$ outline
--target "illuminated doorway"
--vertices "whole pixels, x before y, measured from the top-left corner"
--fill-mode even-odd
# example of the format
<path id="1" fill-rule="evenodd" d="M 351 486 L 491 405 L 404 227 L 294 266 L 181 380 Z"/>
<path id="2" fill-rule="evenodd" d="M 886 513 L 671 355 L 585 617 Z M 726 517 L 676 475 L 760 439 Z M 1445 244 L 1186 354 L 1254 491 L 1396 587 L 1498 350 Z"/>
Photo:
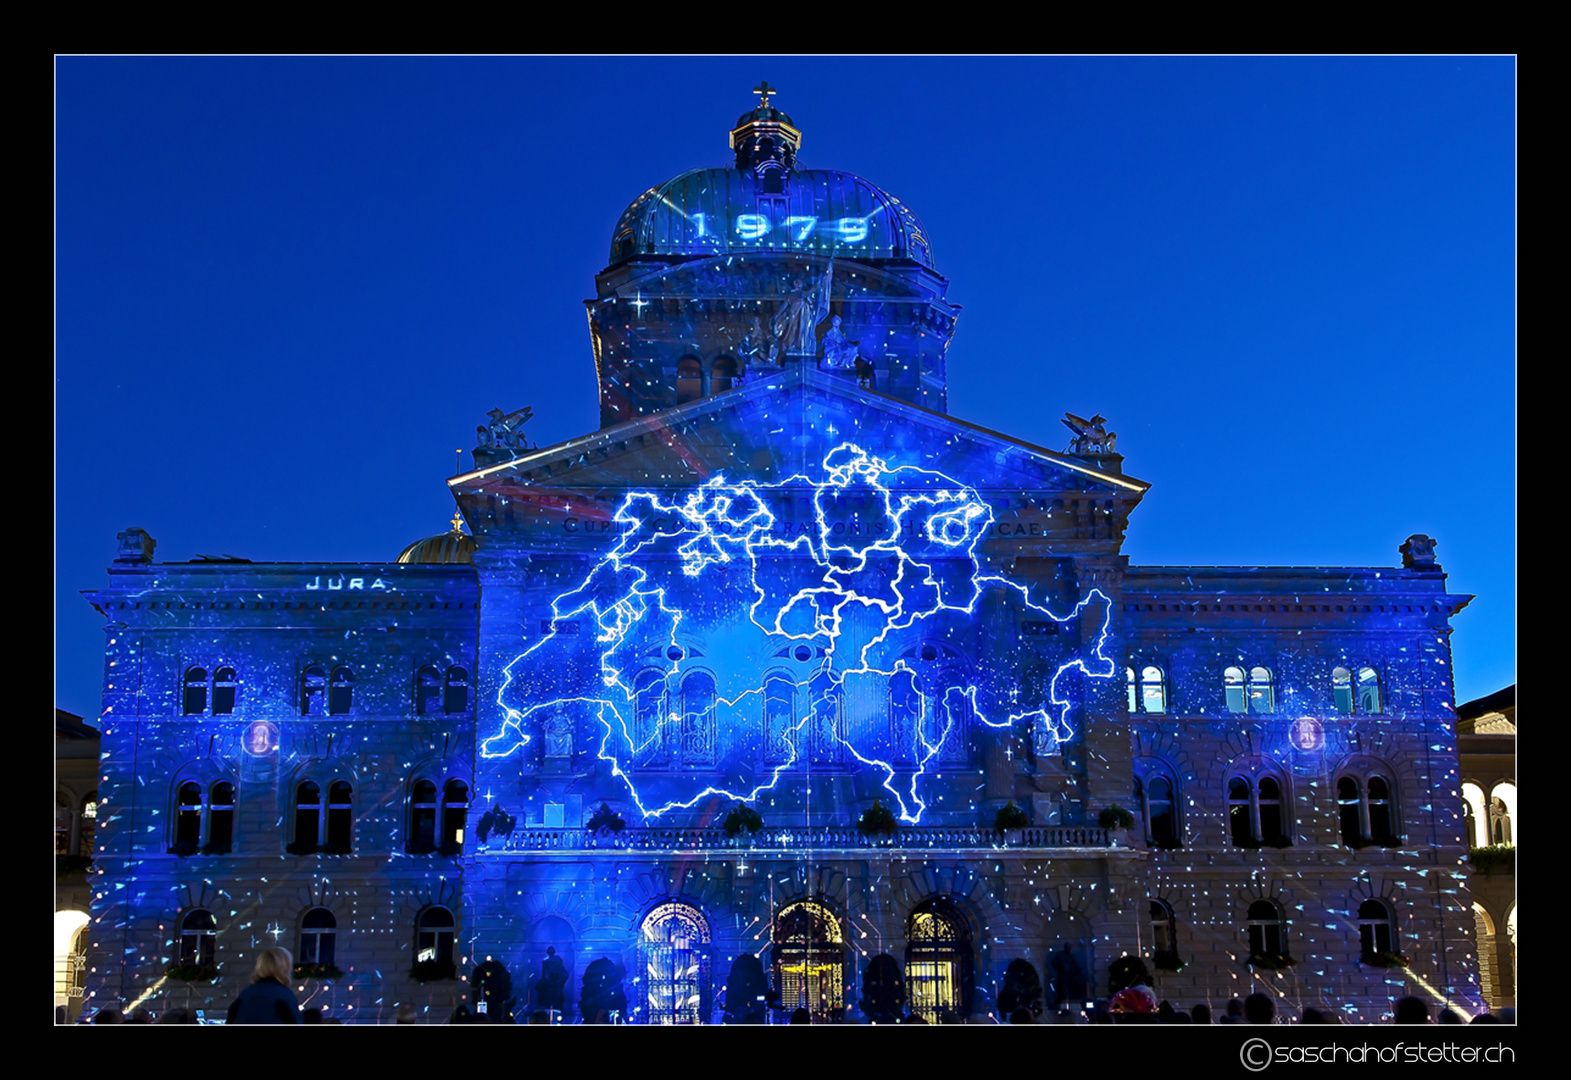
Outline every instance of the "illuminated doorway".
<path id="1" fill-rule="evenodd" d="M 646 916 L 641 926 L 640 940 L 647 991 L 648 1024 L 703 1024 L 709 1010 L 710 935 L 706 918 L 696 907 L 678 900 L 660 904 Z"/>
<path id="2" fill-rule="evenodd" d="M 907 924 L 906 976 L 911 1010 L 930 1023 L 936 1023 L 948 1018 L 962 1018 L 967 1014 L 972 980 L 972 955 L 970 929 L 964 916 L 948 899 L 939 898 L 923 902 L 913 912 Z"/>
<path id="3" fill-rule="evenodd" d="M 774 982 L 779 995 L 780 1008 L 787 1013 L 806 1007 L 816 1023 L 837 1019 L 843 1014 L 845 949 L 843 934 L 839 922 L 825 906 L 811 899 L 785 905 L 775 917 L 773 940 Z"/>

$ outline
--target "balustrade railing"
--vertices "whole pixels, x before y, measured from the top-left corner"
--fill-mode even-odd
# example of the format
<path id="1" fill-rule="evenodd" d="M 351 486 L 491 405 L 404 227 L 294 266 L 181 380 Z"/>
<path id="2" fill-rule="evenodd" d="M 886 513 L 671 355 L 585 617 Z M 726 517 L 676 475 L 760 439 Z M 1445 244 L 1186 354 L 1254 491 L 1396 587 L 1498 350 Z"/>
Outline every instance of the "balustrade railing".
<path id="1" fill-rule="evenodd" d="M 632 827 L 616 832 L 593 832 L 584 828 L 552 827 L 518 827 L 500 843 L 493 838 L 481 851 L 558 851 L 613 850 L 644 851 L 742 851 L 766 853 L 772 851 L 843 849 L 979 849 L 1016 850 L 1114 848 L 1111 831 L 1095 826 L 1030 827 L 1011 831 L 1003 836 L 983 827 L 905 826 L 890 836 L 864 836 L 854 827 L 779 826 L 729 838 L 721 828 Z"/>

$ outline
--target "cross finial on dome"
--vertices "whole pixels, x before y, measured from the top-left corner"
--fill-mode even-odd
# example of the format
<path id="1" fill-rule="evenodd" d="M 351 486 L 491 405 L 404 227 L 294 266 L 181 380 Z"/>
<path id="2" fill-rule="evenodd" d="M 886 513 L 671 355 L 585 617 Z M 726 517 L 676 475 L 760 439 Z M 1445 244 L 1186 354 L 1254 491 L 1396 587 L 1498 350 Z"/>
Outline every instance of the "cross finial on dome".
<path id="1" fill-rule="evenodd" d="M 761 106 L 767 107 L 770 95 L 779 93 L 777 89 L 770 86 L 767 80 L 763 80 L 758 87 L 753 88 L 753 93 L 761 95 Z"/>

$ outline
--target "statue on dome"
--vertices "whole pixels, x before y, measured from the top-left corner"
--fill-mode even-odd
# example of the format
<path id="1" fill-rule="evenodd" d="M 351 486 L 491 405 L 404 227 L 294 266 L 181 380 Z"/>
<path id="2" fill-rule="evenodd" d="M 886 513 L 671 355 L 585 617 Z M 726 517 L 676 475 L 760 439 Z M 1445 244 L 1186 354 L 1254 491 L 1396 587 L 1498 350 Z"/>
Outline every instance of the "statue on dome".
<path id="1" fill-rule="evenodd" d="M 746 365 L 778 366 L 779 345 L 770 332 L 762 326 L 760 319 L 756 316 L 751 319 L 750 328 L 741 340 L 738 350 Z"/>
<path id="2" fill-rule="evenodd" d="M 809 285 L 800 278 L 793 279 L 790 293 L 773 319 L 771 328 L 785 355 L 794 355 L 810 358 L 817 352 L 817 325 L 828 315 L 833 265 L 832 261 L 819 281 Z"/>
<path id="3" fill-rule="evenodd" d="M 824 367 L 834 370 L 844 370 L 852 368 L 856 362 L 859 342 L 848 339 L 841 327 L 842 321 L 841 317 L 837 315 L 832 318 L 832 326 L 823 338 L 824 358 Z"/>

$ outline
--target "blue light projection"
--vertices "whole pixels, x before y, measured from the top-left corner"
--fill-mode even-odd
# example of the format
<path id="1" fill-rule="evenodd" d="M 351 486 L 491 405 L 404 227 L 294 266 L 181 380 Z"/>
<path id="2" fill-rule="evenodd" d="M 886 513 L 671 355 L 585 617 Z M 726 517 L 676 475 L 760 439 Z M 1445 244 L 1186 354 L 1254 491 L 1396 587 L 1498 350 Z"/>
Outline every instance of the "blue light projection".
<path id="1" fill-rule="evenodd" d="M 1072 667 L 1099 680 L 1112 677 L 1115 665 L 1104 653 L 1111 604 L 1096 588 L 1061 616 L 1030 597 L 1029 588 L 983 571 L 977 547 L 993 524 L 993 512 L 974 489 L 941 473 L 912 466 L 893 467 L 848 441 L 823 457 L 824 480 L 798 475 L 767 485 L 715 476 L 672 503 L 649 491 L 627 494 L 613 518 L 620 539 L 577 586 L 557 596 L 551 605 L 556 623 L 592 617 L 599 663 L 583 661 L 582 645 L 559 633 L 546 637 L 509 663 L 498 701 L 505 713 L 501 729 L 481 745 L 487 759 L 511 755 L 543 731 L 548 747 L 564 722 L 591 721 L 599 726 L 598 752 L 647 820 L 718 794 L 747 802 L 778 785 L 798 764 L 838 758 L 878 770 L 902 821 L 919 822 L 926 807 L 919 781 L 964 751 L 958 744 L 972 723 L 999 730 L 1026 725 L 1039 752 L 1049 752 L 1073 736 L 1058 679 Z M 1028 614 L 1067 624 L 1096 602 L 1103 614 L 1089 658 L 1070 658 L 1034 687 L 1021 673 L 1043 646 L 1018 643 L 1013 618 Z M 980 622 L 1004 618 L 1011 629 L 991 635 L 992 671 L 968 673 L 942 660 L 960 654 L 920 642 L 975 635 Z M 732 740 L 753 738 L 752 753 L 717 754 L 716 730 Z M 792 533 L 784 516 L 792 503 L 811 503 L 810 518 Z M 657 772 L 663 795 L 653 797 L 634 776 Z"/>

